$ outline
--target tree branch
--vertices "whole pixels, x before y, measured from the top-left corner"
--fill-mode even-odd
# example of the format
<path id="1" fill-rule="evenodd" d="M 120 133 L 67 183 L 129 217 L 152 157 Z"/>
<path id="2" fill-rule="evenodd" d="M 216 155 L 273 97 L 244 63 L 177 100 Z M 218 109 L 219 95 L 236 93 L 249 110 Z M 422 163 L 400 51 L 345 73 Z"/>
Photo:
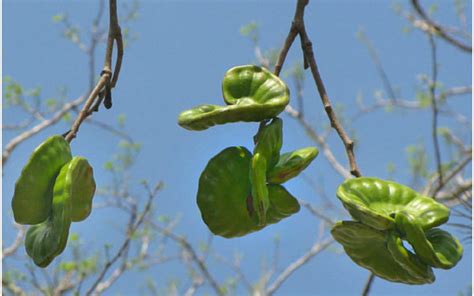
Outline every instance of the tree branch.
<path id="1" fill-rule="evenodd" d="M 372 273 L 370 273 L 369 277 L 368 277 L 363 289 L 362 296 L 367 296 L 369 295 L 372 284 L 375 278 L 375 275 Z"/>
<path id="2" fill-rule="evenodd" d="M 180 236 L 173 233 L 169 230 L 160 226 L 153 221 L 149 221 L 152 226 L 158 231 L 164 235 L 168 237 L 180 245 L 181 245 L 184 250 L 190 255 L 192 260 L 196 263 L 199 269 L 211 286 L 216 294 L 220 296 L 224 295 L 217 282 L 214 278 L 210 273 L 204 261 L 199 257 L 194 249 L 188 241 L 184 238 Z"/>
<path id="3" fill-rule="evenodd" d="M 40 132 L 44 129 L 56 123 L 63 118 L 64 114 L 65 115 L 73 109 L 80 105 L 84 101 L 85 97 L 81 97 L 71 102 L 67 103 L 49 119 L 43 121 L 38 124 L 29 130 L 22 133 L 14 138 L 8 143 L 3 151 L 2 156 L 2 162 L 4 166 L 10 156 L 12 151 L 16 148 L 16 146 L 35 135 Z"/>
<path id="4" fill-rule="evenodd" d="M 118 250 L 114 257 L 107 261 L 99 275 L 92 285 L 86 293 L 88 295 L 97 294 L 97 290 L 99 285 L 100 285 L 102 280 L 107 272 L 114 263 L 119 260 L 126 251 L 131 241 L 132 237 L 136 231 L 140 226 L 142 224 L 151 208 L 152 204 L 157 192 L 161 186 L 160 182 L 153 191 L 149 190 L 149 197 L 144 209 L 141 214 L 136 221 L 129 230 L 126 237 L 124 241 Z"/>
<path id="5" fill-rule="evenodd" d="M 290 31 L 280 52 L 275 69 L 274 73 L 278 75 L 286 58 L 288 51 L 297 35 L 300 35 L 302 49 L 304 57 L 304 62 L 305 68 L 310 68 L 324 107 L 330 121 L 331 125 L 337 132 L 344 145 L 350 165 L 352 175 L 359 178 L 361 174 L 356 162 L 355 155 L 353 150 L 354 146 L 354 142 L 350 139 L 337 117 L 333 109 L 318 68 L 314 55 L 311 42 L 306 32 L 304 21 L 304 11 L 306 6 L 309 2 L 309 0 L 298 0 L 295 14 Z"/>
<path id="6" fill-rule="evenodd" d="M 23 240 L 24 236 L 26 232 L 26 227 L 23 225 L 19 225 L 21 224 L 14 223 L 14 226 L 18 231 L 16 236 L 15 239 L 11 245 L 7 247 L 2 249 L 2 260 L 6 257 L 7 257 L 15 253 L 21 244 Z"/>
<path id="7" fill-rule="evenodd" d="M 294 109 L 289 105 L 288 105 L 285 110 L 288 114 L 294 118 L 302 125 L 306 132 L 309 137 L 318 144 L 324 155 L 330 164 L 335 170 L 338 173 L 344 178 L 347 179 L 351 177 L 350 173 L 336 158 L 333 153 L 331 149 L 323 137 L 318 134 L 315 130 L 304 118 L 299 115 L 299 112 Z"/>
<path id="8" fill-rule="evenodd" d="M 470 154 L 449 172 L 446 175 L 444 179 L 444 183 L 437 182 L 437 186 L 432 190 L 434 191 L 428 190 L 428 192 L 432 192 L 432 195 L 435 196 L 448 182 L 464 169 L 464 167 L 468 165 L 472 160 L 472 155 Z"/>
<path id="9" fill-rule="evenodd" d="M 472 47 L 468 45 L 464 44 L 459 41 L 455 39 L 446 32 L 444 28 L 432 20 L 426 13 L 420 5 L 418 0 L 411 0 L 412 5 L 415 10 L 418 14 L 426 23 L 429 27 L 431 32 L 428 33 L 435 33 L 443 39 L 449 43 L 462 50 L 463 51 L 470 53 L 472 52 Z"/>
<path id="10" fill-rule="evenodd" d="M 12 295 L 21 296 L 26 296 L 26 293 L 12 281 L 9 281 L 4 278 L 2 278 L 2 285 L 3 289 L 8 290 Z"/>
<path id="11" fill-rule="evenodd" d="M 299 268 L 310 260 L 319 253 L 328 247 L 335 240 L 331 237 L 321 242 L 316 242 L 311 248 L 311 249 L 302 256 L 288 266 L 276 279 L 269 287 L 266 291 L 266 295 L 270 295 L 274 294 L 279 287 Z"/>
<path id="12" fill-rule="evenodd" d="M 110 92 L 115 86 L 120 72 L 123 55 L 123 44 L 120 26 L 119 26 L 117 14 L 116 0 L 109 0 L 109 12 L 110 16 L 109 27 L 109 31 L 105 56 L 105 60 L 101 76 L 95 87 L 92 90 L 83 107 L 65 138 L 70 143 L 76 136 L 83 121 L 94 112 L 98 110 L 97 106 L 94 103 L 98 97 L 101 101 L 101 96 L 111 96 Z M 117 55 L 114 72 L 112 77 L 112 58 L 115 41 L 117 45 Z M 109 106 L 105 106 L 108 108 L 111 107 L 111 100 Z"/>
<path id="13" fill-rule="evenodd" d="M 441 187 L 443 186 L 443 180 L 442 163 L 439 143 L 438 138 L 438 124 L 438 110 L 436 100 L 436 88 L 438 71 L 437 60 L 436 48 L 436 44 L 432 35 L 428 35 L 431 49 L 431 59 L 432 73 L 432 77 L 429 88 L 430 92 L 432 111 L 432 138 L 434 147 L 435 157 L 435 161 L 437 168 L 439 178 L 439 182 Z M 433 196 L 433 199 L 436 199 L 436 191 Z"/>

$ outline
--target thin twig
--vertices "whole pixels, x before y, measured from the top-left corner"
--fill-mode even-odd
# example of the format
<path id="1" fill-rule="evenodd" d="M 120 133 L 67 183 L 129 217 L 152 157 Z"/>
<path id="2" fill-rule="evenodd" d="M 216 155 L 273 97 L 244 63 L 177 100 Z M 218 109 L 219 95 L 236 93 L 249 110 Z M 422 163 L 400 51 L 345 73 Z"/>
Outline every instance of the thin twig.
<path id="1" fill-rule="evenodd" d="M 214 278 L 210 273 L 204 261 L 199 257 L 194 249 L 188 241 L 184 238 L 180 236 L 175 234 L 168 229 L 161 226 L 157 224 L 153 221 L 149 221 L 152 226 L 158 231 L 164 235 L 168 237 L 177 243 L 182 246 L 182 247 L 191 257 L 191 258 L 197 265 L 203 275 L 209 283 L 217 295 L 222 296 L 224 295 L 217 282 Z"/>
<path id="2" fill-rule="evenodd" d="M 234 255 L 234 259 L 232 262 L 229 260 L 224 256 L 218 254 L 214 254 L 214 259 L 230 267 L 236 274 L 238 279 L 241 280 L 247 291 L 249 295 L 253 294 L 254 290 L 251 283 L 250 282 L 241 268 L 241 258 L 238 254 Z"/>
<path id="3" fill-rule="evenodd" d="M 142 224 L 151 208 L 153 201 L 156 196 L 156 194 L 160 187 L 159 184 L 153 191 L 149 191 L 148 201 L 147 202 L 144 209 L 134 224 L 128 232 L 126 237 L 124 241 L 120 247 L 117 252 L 111 259 L 107 261 L 99 275 L 92 285 L 86 293 L 86 295 L 90 295 L 95 294 L 98 286 L 101 282 L 107 272 L 114 263 L 119 260 L 127 249 L 132 239 L 132 237 L 136 231 L 140 226 Z"/>
<path id="4" fill-rule="evenodd" d="M 433 197 L 434 196 L 443 188 L 445 184 L 446 184 L 454 177 L 463 170 L 465 166 L 469 164 L 472 160 L 472 155 L 470 154 L 449 172 L 446 175 L 444 179 L 444 183 L 437 182 L 437 186 L 435 187 L 433 191 L 429 190 L 428 192 L 432 192 Z"/>
<path id="5" fill-rule="evenodd" d="M 332 219 L 324 214 L 318 209 L 314 207 L 309 203 L 303 200 L 299 199 L 298 198 L 298 202 L 306 208 L 310 213 L 316 217 L 320 218 L 322 220 L 330 226 L 332 226 L 336 223 Z"/>
<path id="6" fill-rule="evenodd" d="M 458 184 L 453 188 L 448 191 L 440 191 L 438 195 L 437 196 L 437 200 L 441 201 L 442 202 L 451 208 L 455 206 L 460 203 L 464 205 L 467 201 L 463 199 L 462 195 L 467 192 L 471 192 L 472 190 L 472 180 L 468 180 L 466 181 Z"/>
<path id="7" fill-rule="evenodd" d="M 116 128 L 111 125 L 108 124 L 101 121 L 95 120 L 90 117 L 86 119 L 85 123 L 91 124 L 101 128 L 119 137 L 128 141 L 129 142 L 134 143 L 134 141 L 132 137 L 128 134 L 127 133 Z"/>
<path id="8" fill-rule="evenodd" d="M 269 287 L 266 291 L 266 295 L 271 295 L 276 292 L 277 289 L 299 268 L 319 253 L 328 247 L 335 240 L 331 237 L 330 237 L 321 242 L 316 242 L 311 248 L 311 249 L 302 256 L 288 266 L 276 279 Z"/>
<path id="9" fill-rule="evenodd" d="M 118 21 L 116 0 L 109 0 L 109 12 L 110 16 L 109 27 L 109 32 L 107 40 L 107 44 L 104 64 L 100 79 L 92 90 L 83 107 L 65 138 L 70 143 L 76 136 L 83 121 L 95 111 L 97 111 L 97 108 L 94 103 L 101 93 L 105 90 L 109 88 L 111 89 L 115 87 L 120 72 L 123 55 L 123 44 L 121 30 Z M 114 72 L 112 77 L 112 58 L 115 41 L 117 45 L 117 55 Z"/>
<path id="10" fill-rule="evenodd" d="M 435 160 L 438 173 L 439 183 L 442 188 L 443 185 L 443 178 L 441 154 L 440 149 L 438 138 L 438 131 L 437 133 L 438 125 L 438 110 L 436 100 L 436 89 L 438 70 L 437 63 L 436 44 L 434 38 L 430 33 L 429 39 L 431 50 L 431 59 L 432 73 L 432 77 L 429 88 L 431 100 L 432 112 L 432 137 L 435 153 Z M 436 191 L 432 198 L 436 200 Z"/>
<path id="11" fill-rule="evenodd" d="M 14 226 L 18 231 L 16 236 L 15 239 L 11 245 L 7 247 L 2 249 L 2 260 L 6 257 L 7 257 L 15 253 L 21 244 L 23 240 L 24 236 L 26 232 L 26 226 L 15 223 Z"/>
<path id="12" fill-rule="evenodd" d="M 350 172 L 337 160 L 327 142 L 323 137 L 319 135 L 313 127 L 308 123 L 304 117 L 300 116 L 298 112 L 292 106 L 288 105 L 285 110 L 288 114 L 294 118 L 302 125 L 306 132 L 309 137 L 318 144 L 324 155 L 330 164 L 334 169 L 338 173 L 345 179 L 351 178 Z"/>
<path id="13" fill-rule="evenodd" d="M 359 36 L 361 41 L 365 44 L 368 50 L 370 56 L 378 72 L 388 96 L 390 100 L 395 100 L 396 96 L 395 92 L 382 64 L 380 60 L 377 52 L 375 48 L 370 40 L 365 34 L 365 33 L 361 31 L 358 36 Z"/>
<path id="14" fill-rule="evenodd" d="M 335 129 L 343 143 L 346 151 L 347 156 L 349 160 L 351 170 L 351 174 L 356 177 L 360 177 L 362 175 L 357 165 L 354 152 L 354 142 L 349 137 L 345 131 L 343 127 L 339 121 L 332 107 L 329 97 L 327 93 L 322 79 L 317 66 L 315 58 L 313 53 L 312 44 L 307 35 L 304 25 L 301 28 L 300 35 L 304 43 L 303 46 L 305 56 L 308 62 L 319 92 L 322 101 L 326 112 L 328 116 L 331 123 L 331 126 Z"/>
<path id="15" fill-rule="evenodd" d="M 425 109 L 426 107 L 422 101 L 418 100 L 409 100 L 401 98 L 390 99 L 378 98 L 374 101 L 376 102 L 369 106 L 359 103 L 359 111 L 350 120 L 353 121 L 359 117 L 364 113 L 368 113 L 380 108 L 391 107 L 397 107 L 405 109 Z M 436 96 L 436 103 L 441 102 L 447 98 L 450 97 L 460 96 L 472 93 L 472 86 L 460 86 L 458 87 L 453 87 L 442 92 Z M 447 110 L 437 110 L 445 115 L 453 115 Z M 467 123 L 465 119 L 458 118 L 458 121 L 463 124 Z"/>
<path id="16" fill-rule="evenodd" d="M 304 21 L 304 11 L 306 6 L 309 2 L 309 0 L 298 0 L 295 15 L 289 33 L 281 50 L 279 56 L 274 73 L 278 75 L 286 58 L 288 51 L 296 37 L 296 34 L 300 36 L 304 59 L 304 64 L 305 68 L 310 67 L 311 71 L 323 104 L 325 110 L 331 123 L 331 127 L 335 129 L 343 143 L 347 154 L 351 170 L 351 174 L 356 177 L 360 177 L 361 174 L 356 162 L 355 155 L 353 150 L 354 146 L 354 142 L 350 139 L 337 117 L 332 107 L 329 97 L 327 93 L 316 62 L 313 51 L 312 44 L 306 32 Z"/>
<path id="17" fill-rule="evenodd" d="M 6 280 L 4 276 L 2 279 L 2 284 L 3 290 L 5 290 L 9 291 L 12 295 L 21 296 L 26 296 L 26 293 L 18 286 L 12 281 Z"/>
<path id="18" fill-rule="evenodd" d="M 449 43 L 464 51 L 469 53 L 472 52 L 472 47 L 466 44 L 464 44 L 459 41 L 455 39 L 447 33 L 443 27 L 433 21 L 426 13 L 420 5 L 418 0 L 411 0 L 412 5 L 415 10 L 422 19 L 423 19 L 433 32 L 431 33 L 435 33 L 443 39 Z"/>
<path id="19" fill-rule="evenodd" d="M 369 295 L 370 290 L 373 282 L 375 278 L 375 276 L 372 272 L 367 279 L 366 284 L 364 286 L 363 293 L 362 291 L 362 296 L 366 296 Z"/>
<path id="20" fill-rule="evenodd" d="M 53 125 L 59 121 L 69 112 L 74 108 L 75 108 L 84 102 L 84 97 L 79 97 L 79 98 L 66 104 L 49 119 L 43 121 L 38 124 L 32 128 L 22 133 L 11 140 L 10 140 L 3 151 L 2 156 L 2 162 L 4 166 L 10 156 L 12 151 L 21 143 L 35 135 L 40 132 L 44 129 L 48 127 Z"/>

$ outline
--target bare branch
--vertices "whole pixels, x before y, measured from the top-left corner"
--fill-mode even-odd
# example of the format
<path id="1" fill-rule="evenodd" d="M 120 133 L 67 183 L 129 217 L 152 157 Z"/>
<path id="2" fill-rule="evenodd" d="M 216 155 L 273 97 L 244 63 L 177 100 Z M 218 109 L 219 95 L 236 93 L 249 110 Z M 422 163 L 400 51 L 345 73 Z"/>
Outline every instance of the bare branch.
<path id="1" fill-rule="evenodd" d="M 185 238 L 175 234 L 168 229 L 161 226 L 153 221 L 149 221 L 152 227 L 164 235 L 168 237 L 177 243 L 190 255 L 192 260 L 196 263 L 201 272 L 206 279 L 214 290 L 217 295 L 223 296 L 223 293 L 214 277 L 211 275 L 204 261 L 199 257 L 194 249 L 191 245 Z"/>
<path id="2" fill-rule="evenodd" d="M 21 244 L 23 240 L 24 236 L 26 232 L 26 227 L 23 225 L 19 225 L 21 224 L 14 223 L 14 226 L 18 231 L 16 236 L 15 239 L 11 245 L 7 247 L 2 249 L 2 260 L 6 257 L 7 257 L 15 253 Z"/>
<path id="3" fill-rule="evenodd" d="M 389 98 L 393 100 L 397 97 L 391 83 L 380 60 L 377 52 L 375 48 L 369 38 L 367 38 L 367 37 L 363 31 L 361 31 L 358 35 L 360 39 L 366 46 L 369 52 L 369 54 L 380 76 L 385 89 Z"/>
<path id="4" fill-rule="evenodd" d="M 428 192 L 432 192 L 433 196 L 435 196 L 444 186 L 446 184 L 459 173 L 472 161 L 472 155 L 470 154 L 449 172 L 445 175 L 444 183 L 438 182 L 436 187 L 432 190 L 434 191 L 429 190 Z"/>
<path id="5" fill-rule="evenodd" d="M 309 0 L 298 0 L 295 14 L 290 31 L 281 51 L 275 69 L 275 74 L 279 74 L 285 59 L 288 51 L 292 44 L 297 34 L 300 36 L 302 49 L 304 56 L 304 64 L 305 68 L 310 67 L 311 71 L 326 112 L 330 121 L 332 127 L 336 130 L 344 145 L 349 161 L 351 169 L 351 174 L 356 177 L 362 176 L 357 165 L 353 149 L 354 143 L 348 136 L 338 119 L 333 109 L 318 68 L 314 55 L 311 42 L 308 37 L 304 23 L 304 11 L 306 6 L 309 2 Z"/>
<path id="6" fill-rule="evenodd" d="M 101 121 L 96 120 L 92 119 L 94 118 L 88 117 L 85 122 L 92 125 L 99 127 L 115 135 L 128 141 L 129 142 L 134 143 L 134 141 L 132 137 L 128 134 L 108 124 Z"/>
<path id="7" fill-rule="evenodd" d="M 428 33 L 435 33 L 443 39 L 449 43 L 462 50 L 469 53 L 472 52 L 472 47 L 466 44 L 464 44 L 459 41 L 455 39 L 446 32 L 444 28 L 432 20 L 426 13 L 420 5 L 418 0 L 411 0 L 412 5 L 415 10 L 418 14 L 426 23 L 429 27 L 430 31 L 433 31 Z"/>
<path id="8" fill-rule="evenodd" d="M 2 288 L 8 291 L 12 294 L 18 296 L 26 296 L 26 293 L 12 281 L 9 281 L 4 278 L 6 277 L 3 277 L 2 280 Z"/>
<path id="9" fill-rule="evenodd" d="M 437 194 L 437 199 L 445 204 L 451 208 L 459 204 L 464 204 L 468 202 L 468 200 L 467 200 L 463 197 L 466 192 L 471 192 L 472 190 L 472 180 L 467 180 L 465 181 L 455 185 L 454 187 L 446 191 L 440 191 L 438 195 Z"/>
<path id="10" fill-rule="evenodd" d="M 311 249 L 302 256 L 290 264 L 276 279 L 267 289 L 266 292 L 267 295 L 271 295 L 276 292 L 276 291 L 295 271 L 305 264 L 315 256 L 328 247 L 334 241 L 332 237 L 330 237 L 321 242 L 316 242 L 311 248 Z"/>
<path id="11" fill-rule="evenodd" d="M 370 273 L 369 277 L 368 277 L 362 293 L 362 296 L 366 296 L 369 295 L 372 284 L 375 278 L 375 275 L 372 273 Z"/>
<path id="12" fill-rule="evenodd" d="M 431 52 L 432 77 L 429 88 L 430 92 L 432 111 L 432 137 L 435 153 L 435 160 L 437 168 L 439 178 L 439 182 L 441 187 L 443 186 L 443 174 L 441 166 L 442 164 L 440 149 L 438 138 L 438 124 L 437 126 L 438 118 L 438 109 L 436 101 L 436 88 L 438 71 L 437 60 L 436 48 L 436 44 L 432 35 L 430 33 L 429 37 Z M 435 192 L 432 198 L 436 199 L 437 192 Z"/>
<path id="13" fill-rule="evenodd" d="M 306 132 L 309 137 L 318 144 L 324 155 L 330 164 L 335 170 L 339 174 L 346 179 L 351 177 L 350 172 L 342 165 L 339 162 L 334 155 L 332 151 L 327 143 L 323 137 L 318 134 L 315 130 L 304 118 L 300 116 L 298 111 L 294 110 L 292 106 L 288 105 L 285 110 L 288 114 L 294 118 L 302 125 Z"/>
<path id="14" fill-rule="evenodd" d="M 121 246 L 116 253 L 111 259 L 107 261 L 99 275 L 95 281 L 86 293 L 86 295 L 90 295 L 98 293 L 98 286 L 101 282 L 107 272 L 113 264 L 121 258 L 128 248 L 131 241 L 133 235 L 143 222 L 151 208 L 153 201 L 156 196 L 157 191 L 159 190 L 160 186 L 158 185 L 155 190 L 149 192 L 148 200 L 146 204 L 144 209 L 134 224 L 128 232 L 126 237 L 124 241 Z"/>
<path id="15" fill-rule="evenodd" d="M 110 95 L 110 90 L 115 87 L 120 72 L 123 55 L 123 44 L 120 26 L 118 22 L 116 0 L 109 0 L 109 11 L 110 15 L 109 30 L 104 66 L 99 80 L 91 92 L 79 114 L 73 124 L 70 131 L 65 137 L 68 142 L 71 142 L 76 136 L 83 121 L 94 112 L 98 110 L 97 106 L 93 104 L 99 96 L 102 94 L 106 96 Z M 112 77 L 112 56 L 115 41 L 117 45 L 117 55 L 114 72 Z"/>
<path id="16" fill-rule="evenodd" d="M 2 156 L 2 161 L 4 166 L 10 156 L 12 151 L 21 143 L 35 135 L 43 130 L 48 127 L 53 125 L 63 118 L 63 116 L 84 102 L 85 97 L 81 97 L 77 99 L 66 104 L 49 119 L 43 121 L 38 124 L 32 128 L 22 133 L 14 138 L 8 143 L 3 151 Z"/>
<path id="17" fill-rule="evenodd" d="M 365 113 L 369 113 L 381 108 L 390 107 L 396 107 L 406 109 L 418 110 L 427 108 L 424 103 L 418 100 L 410 100 L 399 98 L 391 99 L 377 98 L 373 104 L 369 106 L 359 103 L 359 109 L 357 113 L 351 118 L 351 121 L 354 121 L 360 117 Z M 463 87 L 454 87 L 442 92 L 436 96 L 436 103 L 441 103 L 441 101 L 448 97 L 452 97 L 472 93 L 472 87 L 468 86 Z M 453 111 L 446 108 L 438 108 L 438 114 L 446 116 L 451 117 L 458 122 L 466 127 L 471 128 L 471 123 L 469 119 L 461 114 Z"/>
<path id="18" fill-rule="evenodd" d="M 311 204 L 303 200 L 298 199 L 298 202 L 302 205 L 314 216 L 319 218 L 331 226 L 335 224 L 335 221 L 328 217 L 324 214 L 318 209 L 312 206 L 311 205 Z"/>

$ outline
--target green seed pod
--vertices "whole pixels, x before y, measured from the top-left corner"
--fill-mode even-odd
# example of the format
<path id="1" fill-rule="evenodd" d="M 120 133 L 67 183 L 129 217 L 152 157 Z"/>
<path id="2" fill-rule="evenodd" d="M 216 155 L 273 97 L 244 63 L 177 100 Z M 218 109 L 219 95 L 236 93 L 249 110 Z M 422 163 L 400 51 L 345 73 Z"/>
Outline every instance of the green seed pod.
<path id="1" fill-rule="evenodd" d="M 331 231 L 332 236 L 340 243 L 342 244 L 347 255 L 357 264 L 369 270 L 377 276 L 392 282 L 399 282 L 407 284 L 424 284 L 434 282 L 434 276 L 430 267 L 426 266 L 426 272 L 423 278 L 422 273 L 418 273 L 406 264 L 402 264 L 394 258 L 387 245 L 387 239 L 391 241 L 386 232 L 380 231 L 372 228 L 359 222 L 349 221 L 340 221 L 335 224 Z M 403 260 L 409 260 L 402 256 Z M 401 252 L 406 250 L 404 248 Z"/>
<path id="2" fill-rule="evenodd" d="M 212 233 L 228 238 L 242 236 L 261 229 L 271 223 L 275 223 L 288 216 L 299 211 L 297 200 L 280 185 L 268 185 L 269 204 L 266 224 L 259 224 L 253 201 L 249 173 L 252 157 L 251 153 L 245 147 L 230 147 L 223 150 L 211 159 L 200 176 L 197 197 L 197 203 L 204 221 Z"/>
<path id="3" fill-rule="evenodd" d="M 390 253 L 398 264 L 404 268 L 410 276 L 417 281 L 416 284 L 420 284 L 431 283 L 435 281 L 435 277 L 433 271 L 431 267 L 424 263 L 414 254 L 405 248 L 403 244 L 403 240 L 397 235 L 395 231 L 390 231 L 387 237 L 387 247 Z"/>
<path id="4" fill-rule="evenodd" d="M 275 184 L 281 184 L 298 175 L 315 159 L 318 154 L 318 149 L 315 147 L 308 147 L 300 149 L 287 153 L 281 155 L 278 162 L 267 174 L 267 182 Z"/>
<path id="5" fill-rule="evenodd" d="M 277 118 L 274 118 L 271 123 L 265 126 L 258 131 L 256 138 L 256 142 L 254 150 L 254 155 L 259 154 L 266 159 L 267 165 L 267 170 L 269 170 L 275 166 L 278 162 L 280 157 L 280 152 L 282 145 L 282 128 L 283 124 L 281 119 Z"/>
<path id="6" fill-rule="evenodd" d="M 64 165 L 59 174 L 54 185 L 52 207 L 51 214 L 45 222 L 30 227 L 27 232 L 25 240 L 25 246 L 27 254 L 32 258 L 35 264 L 41 267 L 45 267 L 49 265 L 55 257 L 62 253 L 66 245 L 71 221 L 72 204 L 71 200 L 73 183 L 73 175 L 70 170 L 72 162 L 67 163 L 69 164 Z"/>
<path id="7" fill-rule="evenodd" d="M 275 166 L 279 159 L 279 156 L 282 144 L 282 120 L 276 117 L 271 123 L 261 128 L 258 132 L 256 138 L 256 143 L 250 169 L 250 178 L 254 208 L 256 209 L 259 225 L 263 225 L 266 224 L 266 213 L 270 205 L 268 194 L 266 174 L 268 170 Z"/>
<path id="8" fill-rule="evenodd" d="M 253 210 L 251 192 L 249 178 L 249 168 L 251 160 L 251 154 L 245 147 L 230 147 L 225 149 L 211 159 L 200 176 L 197 197 L 197 203 L 201 212 L 202 217 L 212 233 L 228 238 L 232 237 L 241 236 L 253 231 L 258 230 L 256 216 Z"/>
<path id="9" fill-rule="evenodd" d="M 422 262 L 437 268 L 449 269 L 455 266 L 462 256 L 463 250 L 461 245 L 457 239 L 447 232 L 440 229 L 430 229 L 425 233 L 414 217 L 404 211 L 397 214 L 396 219 L 397 228 L 401 231 L 411 245 Z"/>
<path id="10" fill-rule="evenodd" d="M 267 163 L 266 159 L 260 154 L 255 154 L 252 159 L 250 169 L 250 174 L 251 194 L 253 198 L 253 208 L 255 209 L 258 219 L 258 225 L 266 225 L 266 214 L 270 204 L 266 179 Z"/>
<path id="11" fill-rule="evenodd" d="M 379 230 L 393 229 L 395 225 L 395 217 L 398 212 L 405 211 L 416 218 L 416 222 L 425 230 L 443 224 L 448 220 L 449 214 L 449 209 L 445 206 L 428 197 L 422 196 L 410 188 L 394 182 L 381 180 L 376 178 L 359 177 L 361 178 L 348 179 L 338 187 L 337 196 L 354 219 Z"/>
<path id="12" fill-rule="evenodd" d="M 463 248 L 459 241 L 452 235 L 450 233 L 445 231 L 438 228 L 433 228 L 425 232 L 426 237 L 434 252 L 439 262 L 438 268 L 449 269 L 453 267 L 461 260 L 463 253 Z"/>
<path id="13" fill-rule="evenodd" d="M 222 88 L 224 100 L 228 106 L 204 105 L 199 106 L 181 113 L 178 118 L 178 124 L 184 128 L 191 130 L 203 130 L 215 125 L 241 121 L 248 122 L 257 122 L 275 117 L 284 110 L 289 101 L 289 90 L 285 83 L 278 77 L 266 69 L 261 67 L 250 65 L 245 65 L 232 68 L 228 70 L 223 79 Z"/>
<path id="14" fill-rule="evenodd" d="M 73 180 L 72 187 L 72 195 L 71 199 L 72 205 L 72 209 L 71 218 L 74 223 L 86 219 L 90 215 L 92 208 L 92 201 L 96 188 L 96 184 L 93 175 L 93 169 L 85 158 L 81 157 L 74 157 L 70 164 L 70 168 L 69 170 Z"/>
<path id="15" fill-rule="evenodd" d="M 279 222 L 279 221 L 296 213 L 300 211 L 300 206 L 296 198 L 291 195 L 283 186 L 270 184 L 268 186 L 268 190 L 270 205 L 266 214 L 267 218 L 267 225 Z"/>
<path id="16" fill-rule="evenodd" d="M 14 195 L 12 201 L 12 206 L 15 222 L 22 224 L 37 224 L 46 220 L 50 213 L 52 201 L 53 189 L 55 179 L 61 169 L 67 162 L 71 160 L 71 155 L 69 143 L 61 136 L 57 135 L 49 138 L 37 147 L 32 154 L 23 169 L 20 176 L 15 185 Z"/>

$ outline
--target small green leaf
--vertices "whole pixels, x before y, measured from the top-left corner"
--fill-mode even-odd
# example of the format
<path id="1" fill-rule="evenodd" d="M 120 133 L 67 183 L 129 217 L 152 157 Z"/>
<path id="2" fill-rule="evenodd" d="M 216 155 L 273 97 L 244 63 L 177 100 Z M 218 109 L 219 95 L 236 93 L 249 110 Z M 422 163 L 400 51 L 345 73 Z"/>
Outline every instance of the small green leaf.
<path id="1" fill-rule="evenodd" d="M 125 124 L 126 119 L 126 115 L 122 113 L 121 115 L 120 113 L 117 117 L 117 122 L 119 126 L 123 128 Z"/>
<path id="2" fill-rule="evenodd" d="M 63 14 L 56 14 L 58 15 L 54 15 L 52 18 L 52 20 L 55 24 L 56 23 L 63 21 L 65 19 L 65 15 Z"/>
<path id="3" fill-rule="evenodd" d="M 67 122 L 71 121 L 72 117 L 70 113 L 71 112 L 67 112 L 62 118 L 63 120 Z"/>

